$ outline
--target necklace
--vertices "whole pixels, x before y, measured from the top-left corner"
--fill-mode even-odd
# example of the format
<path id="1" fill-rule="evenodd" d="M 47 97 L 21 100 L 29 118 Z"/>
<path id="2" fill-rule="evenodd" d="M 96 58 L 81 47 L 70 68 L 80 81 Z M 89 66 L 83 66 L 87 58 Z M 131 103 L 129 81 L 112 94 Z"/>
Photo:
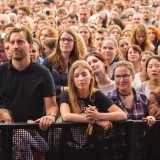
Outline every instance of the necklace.
<path id="1" fill-rule="evenodd" d="M 132 91 L 127 94 L 121 94 L 119 91 L 119 93 L 124 99 L 132 93 Z"/>

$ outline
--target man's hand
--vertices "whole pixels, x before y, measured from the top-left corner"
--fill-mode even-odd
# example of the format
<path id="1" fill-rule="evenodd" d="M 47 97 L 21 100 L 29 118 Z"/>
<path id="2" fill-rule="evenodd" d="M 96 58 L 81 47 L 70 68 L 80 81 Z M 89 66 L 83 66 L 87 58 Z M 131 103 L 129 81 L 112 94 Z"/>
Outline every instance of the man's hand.
<path id="1" fill-rule="evenodd" d="M 30 124 L 39 123 L 39 125 L 40 129 L 45 130 L 47 130 L 49 126 L 50 127 L 56 120 L 55 116 L 49 115 L 45 116 L 44 116 L 34 121 L 33 120 L 29 120 L 26 122 Z"/>

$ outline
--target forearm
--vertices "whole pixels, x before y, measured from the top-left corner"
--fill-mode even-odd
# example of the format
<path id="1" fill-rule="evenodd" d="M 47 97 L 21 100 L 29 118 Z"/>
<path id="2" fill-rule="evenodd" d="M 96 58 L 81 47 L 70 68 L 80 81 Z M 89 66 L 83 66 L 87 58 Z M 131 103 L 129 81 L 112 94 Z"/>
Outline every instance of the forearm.
<path id="1" fill-rule="evenodd" d="M 96 120 L 101 121 L 118 121 L 127 120 L 127 116 L 125 112 L 113 112 L 109 113 L 98 113 L 97 117 L 96 115 Z"/>
<path id="2" fill-rule="evenodd" d="M 62 116 L 62 120 L 65 122 L 76 122 L 89 123 L 90 121 L 86 118 L 84 114 L 69 113 L 68 113 L 67 113 L 63 115 Z"/>

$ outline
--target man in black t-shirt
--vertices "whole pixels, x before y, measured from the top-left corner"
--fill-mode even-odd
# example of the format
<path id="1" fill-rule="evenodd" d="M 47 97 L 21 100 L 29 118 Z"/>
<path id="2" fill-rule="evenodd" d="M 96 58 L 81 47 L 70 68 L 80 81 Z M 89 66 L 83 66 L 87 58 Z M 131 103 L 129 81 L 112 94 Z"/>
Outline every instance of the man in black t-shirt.
<path id="1" fill-rule="evenodd" d="M 46 130 L 51 124 L 55 122 L 56 118 L 58 115 L 58 108 L 56 104 L 54 83 L 51 75 L 48 69 L 42 66 L 37 63 L 32 62 L 30 59 L 30 49 L 31 51 L 33 42 L 32 37 L 30 32 L 27 28 L 23 27 L 14 27 L 8 37 L 10 44 L 10 52 L 12 59 L 8 62 L 0 65 L 0 106 L 4 107 L 12 111 L 14 118 L 16 122 L 24 122 L 30 119 L 34 120 L 34 122 L 40 122 L 40 129 Z M 43 116 L 43 109 L 44 105 L 45 107 L 46 116 Z"/>

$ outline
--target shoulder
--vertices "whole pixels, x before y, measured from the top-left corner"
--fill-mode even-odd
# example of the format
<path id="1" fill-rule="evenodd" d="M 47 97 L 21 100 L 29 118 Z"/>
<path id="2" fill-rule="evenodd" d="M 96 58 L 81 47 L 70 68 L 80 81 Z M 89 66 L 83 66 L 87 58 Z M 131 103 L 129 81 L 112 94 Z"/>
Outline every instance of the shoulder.
<path id="1" fill-rule="evenodd" d="M 9 68 L 9 62 L 5 62 L 7 63 L 0 64 L 0 71 L 3 71 Z"/>
<path id="2" fill-rule="evenodd" d="M 146 95 L 138 91 L 135 91 L 135 94 L 137 98 L 137 102 L 138 101 L 142 103 L 148 103 L 148 100 Z"/>
<path id="3" fill-rule="evenodd" d="M 116 99 L 117 98 L 117 94 L 116 89 L 108 93 L 107 94 L 106 96 L 111 99 Z"/>

